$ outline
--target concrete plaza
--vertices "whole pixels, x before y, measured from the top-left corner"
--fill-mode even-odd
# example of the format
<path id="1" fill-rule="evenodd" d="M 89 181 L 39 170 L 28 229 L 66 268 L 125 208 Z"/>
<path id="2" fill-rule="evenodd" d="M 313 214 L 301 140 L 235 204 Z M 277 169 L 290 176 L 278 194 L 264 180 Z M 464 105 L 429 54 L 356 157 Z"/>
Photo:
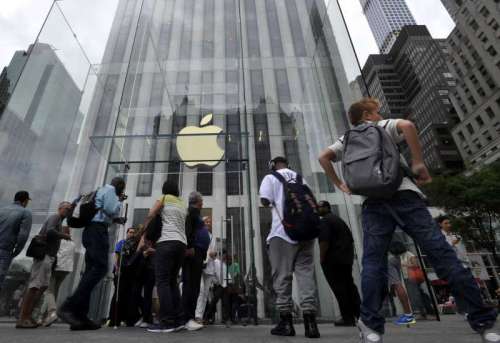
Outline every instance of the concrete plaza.
<path id="1" fill-rule="evenodd" d="M 198 332 L 186 332 L 166 334 L 153 334 L 137 328 L 120 328 L 115 330 L 111 328 L 103 328 L 97 331 L 71 332 L 66 325 L 58 324 L 48 328 L 41 328 L 33 330 L 16 330 L 13 323 L 1 323 L 0 328 L 0 343 L 66 343 L 73 342 L 84 343 L 95 342 L 118 343 L 158 342 L 181 343 L 275 343 L 283 342 L 290 343 L 310 341 L 303 337 L 303 327 L 300 323 L 296 325 L 297 337 L 276 337 L 269 335 L 270 325 L 250 326 L 234 326 L 227 328 L 220 326 L 210 326 Z M 393 324 L 387 324 L 387 333 L 383 340 L 387 343 L 395 343 L 399 342 L 410 343 L 450 343 L 481 342 L 480 337 L 472 332 L 467 323 L 459 316 L 444 316 L 442 322 L 432 321 L 421 321 L 413 328 L 397 327 Z M 337 328 L 330 324 L 320 324 L 321 339 L 311 341 L 315 342 L 342 343 L 353 343 L 358 342 L 358 333 L 356 328 Z"/>

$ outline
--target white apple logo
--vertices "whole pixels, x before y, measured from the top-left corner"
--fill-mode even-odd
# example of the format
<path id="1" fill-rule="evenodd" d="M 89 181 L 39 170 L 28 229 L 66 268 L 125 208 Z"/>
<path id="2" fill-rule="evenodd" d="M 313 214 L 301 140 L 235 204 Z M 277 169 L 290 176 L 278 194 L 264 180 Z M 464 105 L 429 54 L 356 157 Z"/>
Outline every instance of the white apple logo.
<path id="1" fill-rule="evenodd" d="M 212 122 L 213 116 L 211 113 L 201 118 L 200 127 L 192 126 L 186 127 L 179 132 L 176 144 L 178 153 L 183 162 L 189 167 L 192 168 L 201 165 L 206 165 L 210 167 L 215 167 L 221 160 L 224 154 L 224 150 L 220 148 L 217 142 L 218 135 L 223 131 L 220 127 L 213 125 L 207 125 Z"/>

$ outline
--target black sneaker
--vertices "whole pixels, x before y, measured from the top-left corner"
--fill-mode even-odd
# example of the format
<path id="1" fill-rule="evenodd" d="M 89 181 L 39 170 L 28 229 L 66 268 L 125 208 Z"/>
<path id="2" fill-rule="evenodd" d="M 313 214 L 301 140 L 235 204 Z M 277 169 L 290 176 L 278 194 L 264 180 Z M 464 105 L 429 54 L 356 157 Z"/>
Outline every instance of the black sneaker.
<path id="1" fill-rule="evenodd" d="M 156 333 L 169 333 L 174 332 L 176 328 L 175 325 L 169 325 L 163 324 L 159 323 L 161 324 L 155 324 L 149 327 L 148 327 L 147 331 L 149 332 Z"/>
<path id="2" fill-rule="evenodd" d="M 305 335 L 308 338 L 320 338 L 320 335 L 316 320 L 315 314 L 309 313 L 304 313 L 303 318 L 304 319 Z"/>
<path id="3" fill-rule="evenodd" d="M 80 326 L 84 324 L 84 322 L 80 319 L 78 315 L 76 314 L 70 309 L 67 306 L 63 305 L 57 311 L 57 316 L 63 321 L 67 323 L 71 326 Z"/>
<path id="4" fill-rule="evenodd" d="M 345 321 L 344 319 L 340 319 L 342 320 L 334 321 L 334 326 L 339 327 L 355 327 L 356 325 L 355 321 Z"/>
<path id="5" fill-rule="evenodd" d="M 282 336 L 295 336 L 295 332 L 293 324 L 293 319 L 292 314 L 288 313 L 284 314 L 280 314 L 280 320 L 276 327 L 275 327 L 271 330 L 271 334 L 273 335 Z"/>
<path id="6" fill-rule="evenodd" d="M 72 325 L 70 326 L 70 330 L 75 331 L 86 331 L 97 330 L 101 328 L 101 325 L 97 324 L 89 319 L 85 321 L 82 321 L 82 323 L 77 325 Z"/>

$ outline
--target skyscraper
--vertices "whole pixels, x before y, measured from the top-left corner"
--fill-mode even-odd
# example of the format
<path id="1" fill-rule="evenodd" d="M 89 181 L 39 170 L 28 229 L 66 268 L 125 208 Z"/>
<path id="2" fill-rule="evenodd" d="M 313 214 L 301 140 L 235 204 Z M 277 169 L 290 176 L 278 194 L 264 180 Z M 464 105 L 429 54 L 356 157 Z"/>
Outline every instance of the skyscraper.
<path id="1" fill-rule="evenodd" d="M 397 37 L 402 28 L 406 25 L 417 25 L 407 5 L 405 0 L 360 0 L 364 13 L 367 18 L 370 27 L 375 37 L 378 46 L 381 53 L 385 54 L 389 52 Z"/>
<path id="2" fill-rule="evenodd" d="M 162 1 L 120 0 L 100 70 L 102 87 L 96 91 L 87 117 L 93 148 L 79 153 L 82 175 L 73 178 L 77 192 L 91 191 L 117 174 L 127 177 L 130 225 L 141 224 L 153 202 L 161 196 L 161 184 L 166 180 L 178 182 L 184 199 L 195 189 L 204 195 L 204 214 L 213 216 L 214 232 L 220 251 L 225 250 L 237 260 L 245 277 L 255 278 L 266 290 L 271 288 L 271 273 L 266 254 L 266 237 L 269 232 L 272 212 L 259 206 L 258 188 L 261 180 L 269 172 L 268 161 L 277 154 L 286 156 L 293 168 L 302 174 L 319 198 L 329 200 L 340 215 L 351 224 L 358 248 L 361 236 L 358 224 L 360 206 L 346 200 L 327 180 L 316 159 L 320 151 L 330 144 L 348 128 L 346 109 L 353 100 L 337 40 L 346 30 L 331 23 L 341 23 L 341 15 L 335 1 L 331 1 L 328 10 L 324 0 L 166 0 Z M 223 159 L 211 161 L 198 153 L 202 150 L 194 137 L 187 147 L 178 138 L 184 127 L 205 127 L 202 118 L 213 113 L 212 125 L 222 128 L 222 133 L 212 137 L 225 152 Z M 318 276 L 321 316 L 334 316 L 334 309 L 327 284 Z M 269 292 L 258 292 L 259 316 L 272 315 L 272 303 Z M 97 314 L 107 312 L 100 305 L 108 302 L 110 283 L 97 292 L 94 310 Z M 190 156 L 189 161 L 183 156 L 187 150 Z"/>
<path id="3" fill-rule="evenodd" d="M 363 69 L 363 74 L 368 83 L 368 88 L 371 95 L 379 99 L 381 103 L 381 111 L 386 117 L 399 118 L 408 118 L 416 124 L 423 147 L 423 155 L 426 165 L 435 173 L 457 172 L 463 169 L 463 162 L 450 132 L 451 128 L 458 122 L 458 117 L 449 99 L 450 90 L 454 89 L 456 82 L 449 72 L 446 62 L 446 46 L 442 40 L 433 39 L 425 26 L 412 25 L 404 27 L 397 38 L 395 43 L 388 54 L 370 55 Z"/>
<path id="4" fill-rule="evenodd" d="M 448 62 L 450 70 L 458 81 L 455 90 L 449 95 L 457 111 L 461 122 L 455 126 L 452 132 L 464 160 L 470 168 L 478 168 L 485 164 L 489 164 L 500 159 L 500 49 L 498 44 L 500 35 L 500 9 L 498 1 L 481 1 L 441 0 L 457 25 L 447 39 L 449 49 Z"/>

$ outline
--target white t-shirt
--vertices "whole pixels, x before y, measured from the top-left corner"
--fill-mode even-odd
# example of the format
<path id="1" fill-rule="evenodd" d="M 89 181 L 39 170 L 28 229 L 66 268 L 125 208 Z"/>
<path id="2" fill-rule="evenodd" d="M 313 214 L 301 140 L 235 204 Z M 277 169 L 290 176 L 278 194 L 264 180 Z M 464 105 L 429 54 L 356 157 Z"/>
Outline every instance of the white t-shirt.
<path id="1" fill-rule="evenodd" d="M 61 240 L 60 248 L 57 254 L 56 271 L 73 272 L 74 263 L 75 247 L 75 242 L 66 240 Z"/>
<path id="2" fill-rule="evenodd" d="M 273 237 L 278 237 L 292 244 L 297 244 L 298 242 L 291 239 L 286 233 L 282 223 L 284 202 L 284 191 L 283 186 L 279 180 L 273 175 L 270 174 L 265 176 L 261 184 L 259 192 L 261 198 L 264 198 L 270 201 L 272 205 L 272 225 L 271 230 L 267 238 L 268 243 Z M 286 180 L 294 182 L 297 176 L 297 173 L 289 169 L 283 169 L 277 170 Z M 303 178 L 303 183 L 306 184 L 306 182 Z"/>
<path id="3" fill-rule="evenodd" d="M 399 132 L 397 126 L 398 122 L 402 119 L 388 119 L 377 122 L 377 125 L 384 127 L 386 131 L 393 141 L 397 144 L 401 143 L 404 139 L 404 135 Z M 424 198 L 425 196 L 415 183 L 408 177 L 404 177 L 398 191 L 410 190 L 415 192 Z M 342 155 L 344 147 L 343 142 L 345 136 L 342 136 L 333 144 L 328 148 L 335 153 L 335 158 L 334 162 L 342 161 Z M 401 160 L 403 164 L 408 165 L 404 157 L 402 155 Z"/>
<path id="4" fill-rule="evenodd" d="M 458 242 L 457 244 L 453 245 L 453 242 L 457 240 L 458 238 L 455 234 L 451 233 L 452 232 L 449 233 L 445 232 L 447 231 L 441 230 L 442 233 L 445 237 L 448 243 L 456 252 L 458 258 L 462 263 L 465 267 L 470 267 L 470 261 L 468 257 L 466 248 L 462 241 Z"/>
<path id="5" fill-rule="evenodd" d="M 185 224 L 187 213 L 187 209 L 186 207 L 180 198 L 171 195 L 167 195 L 159 199 L 160 202 L 163 201 L 163 209 L 161 210 L 162 224 L 162 231 L 158 242 L 171 241 L 179 241 L 187 245 L 187 240 L 185 230 Z"/>

